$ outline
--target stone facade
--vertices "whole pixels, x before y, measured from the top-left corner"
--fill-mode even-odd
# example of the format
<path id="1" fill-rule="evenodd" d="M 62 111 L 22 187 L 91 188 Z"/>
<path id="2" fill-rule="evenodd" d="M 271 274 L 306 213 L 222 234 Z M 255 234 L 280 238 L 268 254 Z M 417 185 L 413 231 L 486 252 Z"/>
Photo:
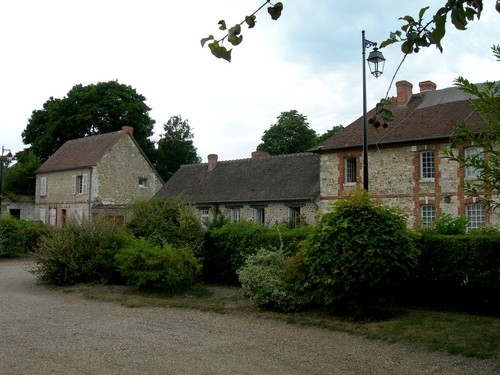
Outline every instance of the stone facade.
<path id="1" fill-rule="evenodd" d="M 125 207 L 135 200 L 142 200 L 151 198 L 161 187 L 163 183 L 154 169 L 131 136 L 126 135 L 119 138 L 103 156 L 92 165 L 71 169 L 42 171 L 37 173 L 36 180 L 35 207 L 35 214 L 38 220 L 53 226 L 61 226 L 71 221 L 80 223 L 89 222 L 100 217 L 120 223 L 124 221 L 127 212 Z"/>
<path id="2" fill-rule="evenodd" d="M 449 147 L 449 143 L 431 142 L 416 144 L 404 144 L 393 147 L 381 147 L 369 150 L 369 189 L 375 198 L 381 199 L 387 205 L 400 208 L 407 217 L 410 227 L 417 227 L 422 225 L 422 207 L 429 205 L 434 206 L 436 218 L 446 213 L 455 216 L 467 216 L 467 205 L 477 203 L 467 196 L 462 187 L 465 177 L 464 170 L 455 162 L 443 157 L 443 151 Z M 345 184 L 345 158 L 356 157 L 356 180 L 362 182 L 362 156 L 359 150 L 343 150 L 335 153 L 326 153 L 321 156 L 321 170 L 320 179 L 321 193 L 320 210 L 327 210 L 329 205 L 354 188 L 355 183 Z M 421 154 L 428 151 L 432 151 L 434 155 L 435 178 L 423 178 L 421 174 Z M 500 219 L 498 215 L 485 210 L 485 225 L 500 226 Z M 456 152 L 463 152 L 466 147 L 462 146 Z"/>

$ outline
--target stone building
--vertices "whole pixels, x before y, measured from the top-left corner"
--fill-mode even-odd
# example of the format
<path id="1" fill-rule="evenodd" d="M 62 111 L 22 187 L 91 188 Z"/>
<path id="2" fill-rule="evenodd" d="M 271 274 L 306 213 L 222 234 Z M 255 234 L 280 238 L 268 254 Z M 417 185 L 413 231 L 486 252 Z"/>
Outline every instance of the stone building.
<path id="1" fill-rule="evenodd" d="M 163 182 L 148 159 L 134 139 L 132 127 L 125 126 L 119 131 L 67 141 L 36 171 L 35 211 L 38 219 L 52 226 L 62 226 L 71 220 L 79 223 L 92 221 L 96 216 L 121 224 L 125 218 L 127 205 L 138 199 L 149 199 L 161 188 Z"/>
<path id="2" fill-rule="evenodd" d="M 312 153 L 305 153 L 275 156 L 256 151 L 252 153 L 252 157 L 247 159 L 224 161 L 218 161 L 218 156 L 214 154 L 208 155 L 208 163 L 184 165 L 170 178 L 156 195 L 157 198 L 174 197 L 181 197 L 198 208 L 202 222 L 210 220 L 214 208 L 218 208 L 222 213 L 234 221 L 244 220 L 260 222 L 267 225 L 286 222 L 294 224 L 299 220 L 313 223 L 318 208 L 319 198 L 319 156 Z"/>
<path id="3" fill-rule="evenodd" d="M 477 171 L 471 168 L 463 169 L 458 164 L 444 157 L 442 152 L 450 146 L 451 138 L 460 123 L 465 123 L 474 127 L 481 127 L 485 122 L 478 113 L 471 108 L 470 101 L 475 98 L 454 87 L 438 90 L 432 81 L 419 82 L 420 91 L 413 94 L 413 85 L 406 81 L 396 82 L 397 94 L 388 108 L 394 113 L 394 121 L 389 124 L 387 128 L 381 127 L 377 129 L 370 125 L 368 131 L 369 189 L 374 196 L 381 199 L 388 205 L 400 207 L 408 216 L 410 226 L 427 225 L 441 215 L 465 216 L 469 217 L 469 230 L 484 225 L 496 225 L 500 224 L 498 215 L 487 210 L 478 202 L 468 196 L 462 187 L 463 181 L 475 179 Z M 321 195 L 320 208 L 324 209 L 333 201 L 339 198 L 357 184 L 362 184 L 362 167 L 363 118 L 359 118 L 336 135 L 322 143 L 315 151 L 321 156 L 320 177 Z M 482 154 L 482 150 L 471 144 L 463 144 L 453 151 L 467 155 Z M 374 115 L 375 108 L 368 113 L 368 119 Z"/>

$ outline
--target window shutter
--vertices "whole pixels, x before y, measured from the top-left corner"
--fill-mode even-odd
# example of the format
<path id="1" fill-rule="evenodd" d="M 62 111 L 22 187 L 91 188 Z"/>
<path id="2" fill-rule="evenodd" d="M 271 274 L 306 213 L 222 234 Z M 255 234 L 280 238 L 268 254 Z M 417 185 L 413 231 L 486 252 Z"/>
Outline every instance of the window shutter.
<path id="1" fill-rule="evenodd" d="M 47 177 L 41 177 L 40 180 L 40 196 L 46 196 L 47 188 Z"/>
<path id="2" fill-rule="evenodd" d="M 87 174 L 83 174 L 85 175 L 82 175 L 82 194 L 86 194 L 87 192 Z"/>
<path id="3" fill-rule="evenodd" d="M 76 177 L 74 174 L 72 177 L 72 194 L 76 194 Z"/>

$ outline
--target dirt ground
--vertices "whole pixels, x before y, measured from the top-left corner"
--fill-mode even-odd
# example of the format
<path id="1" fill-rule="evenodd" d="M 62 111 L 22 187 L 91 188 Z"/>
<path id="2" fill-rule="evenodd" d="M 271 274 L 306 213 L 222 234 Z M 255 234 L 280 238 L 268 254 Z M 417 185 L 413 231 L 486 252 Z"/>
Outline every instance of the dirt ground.
<path id="1" fill-rule="evenodd" d="M 31 263 L 25 260 L 0 260 L 0 374 L 258 374 L 405 374 L 500 374 L 500 361 L 473 359 L 433 352 L 400 344 L 392 344 L 315 328 L 290 325 L 280 322 L 235 314 L 223 314 L 165 307 L 131 308 L 116 303 L 89 299 L 74 293 L 66 293 L 37 284 L 35 277 L 27 271 Z"/>

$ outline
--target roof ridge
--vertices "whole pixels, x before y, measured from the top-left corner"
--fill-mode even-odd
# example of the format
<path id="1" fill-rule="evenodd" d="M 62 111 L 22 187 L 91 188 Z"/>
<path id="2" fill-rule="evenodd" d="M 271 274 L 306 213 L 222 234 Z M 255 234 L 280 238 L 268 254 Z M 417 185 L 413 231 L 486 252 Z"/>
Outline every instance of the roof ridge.
<path id="1" fill-rule="evenodd" d="M 84 140 L 89 140 L 89 139 L 101 136 L 107 136 L 115 134 L 122 132 L 122 130 L 117 130 L 119 131 L 115 131 L 104 133 L 88 135 L 81 137 L 68 140 L 65 142 L 74 142 Z M 126 133 L 125 131 L 124 133 Z"/>

